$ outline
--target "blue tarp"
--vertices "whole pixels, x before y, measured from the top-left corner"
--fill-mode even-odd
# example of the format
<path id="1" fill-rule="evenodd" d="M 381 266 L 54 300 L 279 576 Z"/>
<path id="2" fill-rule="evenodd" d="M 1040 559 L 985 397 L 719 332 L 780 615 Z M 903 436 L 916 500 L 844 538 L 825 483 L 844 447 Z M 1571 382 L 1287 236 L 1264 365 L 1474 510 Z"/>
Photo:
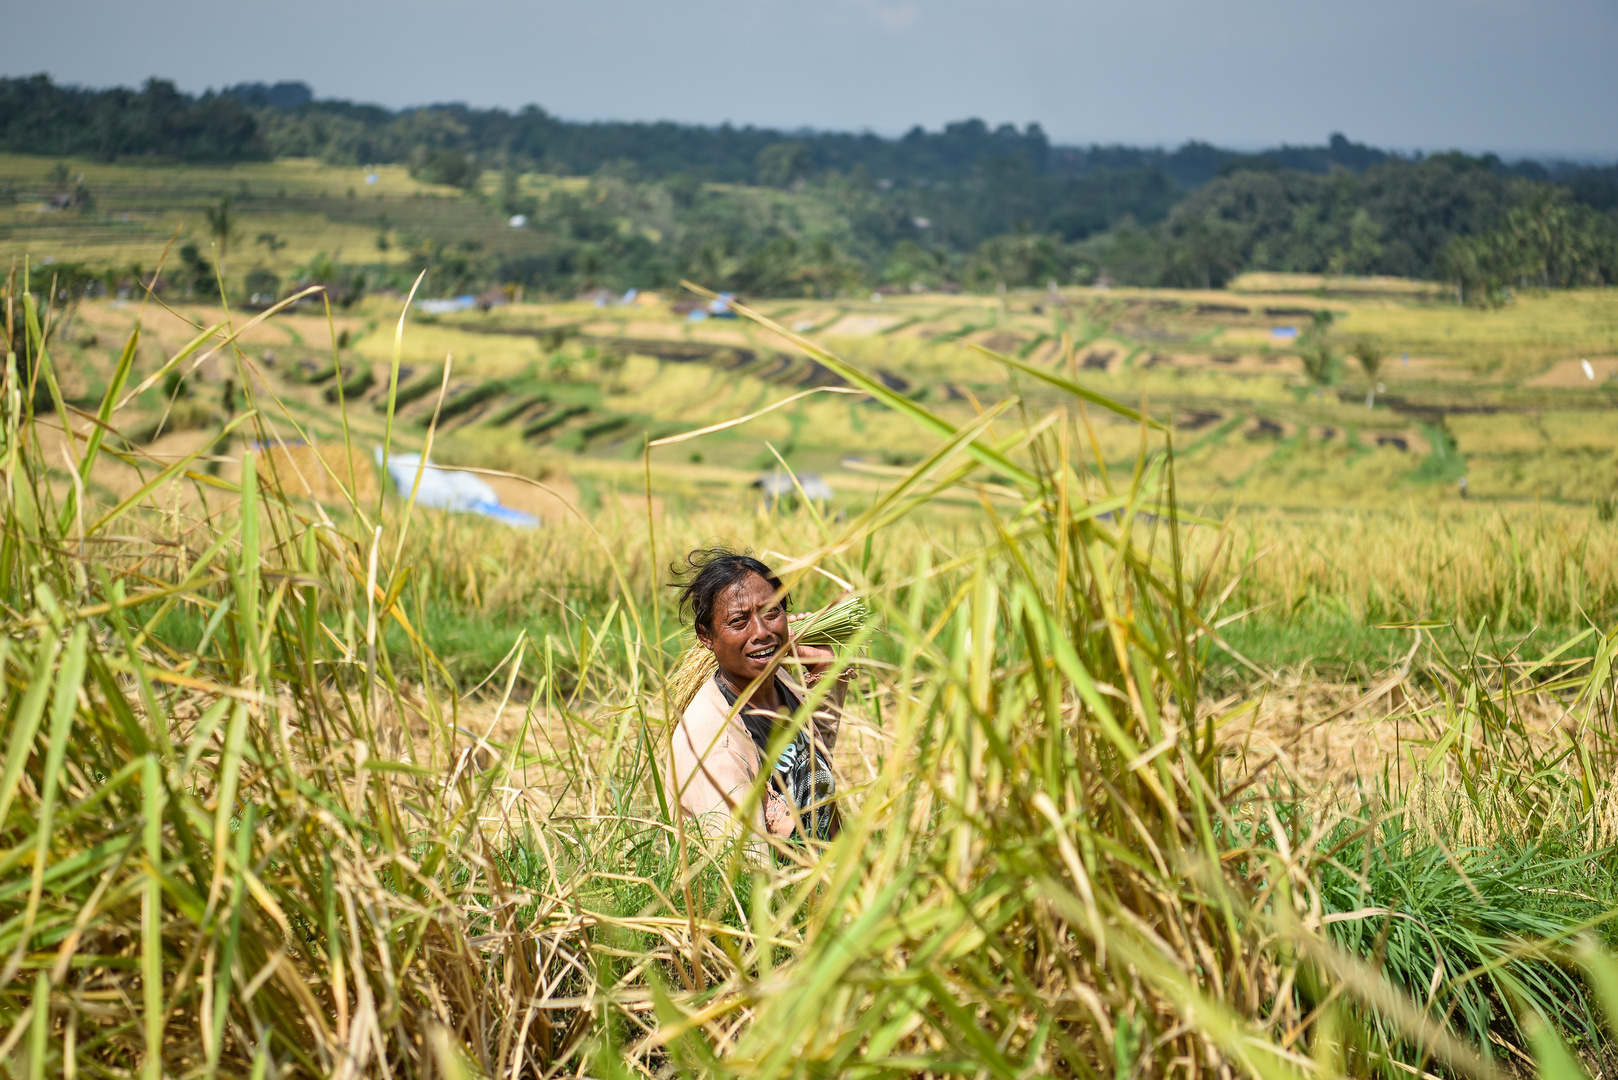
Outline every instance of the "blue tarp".
<path id="1" fill-rule="evenodd" d="M 722 293 L 707 305 L 706 310 L 698 308 L 690 312 L 688 317 L 689 321 L 701 321 L 709 318 L 732 319 L 738 318 L 731 306 L 735 295 L 731 293 Z"/>

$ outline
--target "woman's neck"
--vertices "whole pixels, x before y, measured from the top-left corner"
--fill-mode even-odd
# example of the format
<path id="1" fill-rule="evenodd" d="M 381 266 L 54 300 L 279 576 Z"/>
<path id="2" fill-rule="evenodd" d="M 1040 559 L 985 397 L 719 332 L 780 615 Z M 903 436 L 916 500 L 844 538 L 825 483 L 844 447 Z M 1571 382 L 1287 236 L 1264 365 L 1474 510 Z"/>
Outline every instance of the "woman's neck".
<path id="1" fill-rule="evenodd" d="M 779 711 L 780 703 L 776 688 L 776 680 L 773 675 L 762 684 L 756 688 L 750 697 L 743 697 L 748 683 L 737 684 L 734 678 L 721 669 L 720 675 L 744 706 L 766 712 Z"/>

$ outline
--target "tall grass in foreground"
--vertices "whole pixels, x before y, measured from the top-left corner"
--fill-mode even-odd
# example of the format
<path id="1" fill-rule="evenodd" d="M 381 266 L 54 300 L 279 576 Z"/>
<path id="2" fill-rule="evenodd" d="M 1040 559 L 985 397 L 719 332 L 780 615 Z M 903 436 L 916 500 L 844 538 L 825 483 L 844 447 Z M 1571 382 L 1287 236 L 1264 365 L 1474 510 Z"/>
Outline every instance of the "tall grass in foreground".
<path id="1" fill-rule="evenodd" d="M 143 462 L 115 434 L 136 340 L 93 419 L 60 403 L 34 297 L 7 298 L 30 343 L 7 359 L 0 432 L 5 487 L 0 557 L 5 762 L 0 782 L 0 1062 L 26 1075 L 207 1076 L 901 1075 L 1254 1076 L 1500 1072 L 1495 1053 L 1446 1010 L 1475 984 L 1492 1012 L 1483 1021 L 1516 1054 L 1529 1045 L 1562 1076 L 1575 1069 L 1555 1031 L 1598 1038 L 1571 955 L 1586 909 L 1523 924 L 1493 953 L 1456 953 L 1421 986 L 1331 929 L 1433 920 L 1365 900 L 1377 884 L 1325 842 L 1346 827 L 1377 860 L 1377 822 L 1285 804 L 1264 774 L 1233 775 L 1201 699 L 1199 658 L 1220 579 L 1185 576 L 1170 457 L 1145 458 L 1128 478 L 1086 464 L 1084 430 L 1064 413 L 1012 422 L 1008 401 L 959 430 L 807 342 L 820 361 L 937 436 L 937 451 L 852 522 L 829 522 L 782 570 L 791 582 L 826 569 L 865 594 L 897 648 L 894 663 L 868 666 L 849 723 L 877 747 L 852 774 L 843 834 L 823 851 L 783 847 L 773 859 L 689 832 L 659 777 L 666 654 L 657 591 L 634 587 L 606 549 L 619 590 L 570 645 L 564 674 L 556 641 L 522 642 L 488 684 L 498 709 L 488 729 L 463 733 L 460 690 L 418 634 L 428 593 L 412 585 L 408 511 L 355 499 L 340 521 L 284 497 L 282 480 L 245 457 L 239 484 L 181 462 Z M 1420 765 L 1441 791 L 1494 782 L 1500 821 L 1596 829 L 1606 791 L 1586 788 L 1610 770 L 1613 635 L 1576 679 L 1458 668 L 1414 718 L 1437 731 Z M 983 541 L 946 550 L 919 544 L 905 575 L 874 585 L 863 551 L 935 491 L 985 478 Z M 1552 696 L 1580 728 L 1554 748 L 1510 748 L 1513 694 Z M 143 466 L 148 482 L 116 507 L 87 503 L 84 483 L 100 453 Z M 30 391 L 37 379 L 79 431 L 61 464 L 46 458 Z M 226 510 L 184 521 L 156 514 L 156 493 L 176 481 L 229 495 Z M 236 354 L 250 408 L 236 424 L 265 440 L 295 426 Z M 1573 1016 L 1485 966 L 1503 953 L 1549 973 Z M 206 621 L 184 650 L 158 631 L 182 605 Z M 1128 411 L 1028 364 L 1004 361 L 1100 407 Z M 1587 949 L 1590 976 L 1618 1003 L 1618 973 Z M 1436 848 L 1466 823 L 1423 817 Z M 228 328 L 203 332 L 194 348 L 229 348 Z M 525 670 L 536 689 L 526 702 L 508 693 Z M 669 555 L 647 531 L 646 564 Z M 515 714 L 512 739 L 486 737 Z"/>

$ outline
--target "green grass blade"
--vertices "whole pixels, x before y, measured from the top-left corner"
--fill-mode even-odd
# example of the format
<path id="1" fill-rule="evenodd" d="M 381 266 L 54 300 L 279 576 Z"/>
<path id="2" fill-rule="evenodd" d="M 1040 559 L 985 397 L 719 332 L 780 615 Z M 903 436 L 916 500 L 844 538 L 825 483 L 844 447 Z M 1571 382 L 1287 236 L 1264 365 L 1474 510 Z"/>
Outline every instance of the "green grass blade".
<path id="1" fill-rule="evenodd" d="M 50 1030 L 50 979 L 48 971 L 42 970 L 36 974 L 31 1006 L 32 1011 L 30 1037 L 28 1071 L 29 1080 L 44 1080 L 46 1073 L 45 1069 L 49 1048 L 48 1038 Z"/>
<path id="2" fill-rule="evenodd" d="M 1539 1080 L 1588 1080 L 1588 1076 L 1574 1058 L 1561 1038 L 1550 1025 L 1537 1017 L 1529 1022 L 1529 1035 L 1534 1058 L 1539 1068 Z"/>
<path id="3" fill-rule="evenodd" d="M 115 366 L 114 371 L 97 413 L 98 423 L 91 428 L 79 470 L 80 483 L 89 483 L 92 470 L 107 429 L 113 417 L 115 400 L 122 391 L 131 371 L 137 354 L 140 331 L 138 326 L 132 332 Z M 69 513 L 63 513 L 60 527 L 64 529 L 73 516 Z"/>
<path id="4" fill-rule="evenodd" d="M 145 879 L 141 891 L 141 939 L 140 962 L 144 1048 L 141 1073 L 145 1080 L 163 1080 L 162 1058 L 165 1010 L 163 974 L 165 968 L 162 945 L 163 907 L 162 868 L 164 860 L 163 821 L 165 797 L 159 759 L 149 754 L 145 760 L 142 784 L 143 846 Z"/>
<path id="5" fill-rule="evenodd" d="M 36 661 L 20 703 L 12 720 L 6 755 L 4 774 L 0 776 L 0 825 L 8 821 L 9 810 L 17 792 L 21 774 L 31 752 L 53 683 L 52 673 L 62 643 L 47 631 L 39 644 Z"/>
<path id="6" fill-rule="evenodd" d="M 204 444 L 167 466 L 85 530 L 85 536 L 92 536 L 123 516 L 150 496 L 152 492 L 187 470 L 194 461 L 217 443 L 226 439 L 239 427 L 251 420 L 255 414 L 245 413 L 234 418 Z"/>
<path id="7" fill-rule="evenodd" d="M 1156 430 L 1167 431 L 1166 425 L 1142 415 L 1139 411 L 1124 405 L 1108 396 L 1092 390 L 1047 370 L 995 351 L 976 343 L 969 343 L 973 349 L 1006 366 L 1029 375 L 1067 393 L 1139 423 L 1144 423 Z"/>

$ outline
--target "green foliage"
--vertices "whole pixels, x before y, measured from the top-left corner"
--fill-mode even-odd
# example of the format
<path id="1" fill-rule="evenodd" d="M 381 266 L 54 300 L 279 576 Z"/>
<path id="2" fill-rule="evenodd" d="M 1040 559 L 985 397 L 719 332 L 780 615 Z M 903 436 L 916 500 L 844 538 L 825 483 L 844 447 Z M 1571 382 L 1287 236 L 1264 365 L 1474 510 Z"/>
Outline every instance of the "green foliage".
<path id="1" fill-rule="evenodd" d="M 1601 1042 L 1599 1010 L 1575 972 L 1541 952 L 1525 953 L 1522 942 L 1569 943 L 1585 926 L 1618 903 L 1618 887 L 1610 854 L 1567 854 L 1552 837 L 1520 848 L 1504 840 L 1486 846 L 1454 850 L 1403 828 L 1398 817 L 1379 824 L 1344 823 L 1324 845 L 1336 854 L 1320 870 L 1320 897 L 1334 943 L 1371 963 L 1433 1015 L 1444 1017 L 1475 1044 L 1487 1048 L 1491 1031 L 1514 1031 L 1518 1046 L 1528 1042 L 1522 1019 L 1535 1016 L 1589 1045 Z M 1413 1051 L 1388 1019 L 1368 1015 L 1364 1021 L 1374 1039 L 1373 1055 L 1406 1058 Z"/>
<path id="2" fill-rule="evenodd" d="M 1371 166 L 1360 176 L 1344 170 L 1327 176 L 1279 169 L 1230 171 L 1182 199 L 1151 238 L 1156 249 L 1146 257 L 1144 266 L 1109 250 L 1117 241 L 1103 238 L 1095 251 L 1114 278 L 1147 284 L 1214 285 L 1236 269 L 1450 278 L 1481 295 L 1521 282 L 1545 288 L 1613 281 L 1612 217 L 1543 180 L 1505 174 L 1496 161 L 1446 153 L 1415 162 L 1389 161 Z M 1583 197 L 1598 203 L 1600 187 L 1593 184 Z"/>
<path id="3" fill-rule="evenodd" d="M 181 245 L 179 252 L 180 264 L 178 278 L 188 294 L 203 297 L 213 297 L 218 295 L 218 278 L 214 267 L 203 255 L 199 246 L 192 240 Z"/>
<path id="4" fill-rule="evenodd" d="M 489 222 L 448 231 L 424 213 L 376 228 L 377 251 L 409 250 L 412 272 L 427 268 L 429 292 L 481 291 L 493 283 L 521 284 L 535 293 L 674 286 L 682 278 L 756 295 L 854 295 L 878 284 L 997 286 L 1102 280 L 1137 285 L 1216 289 L 1247 269 L 1446 278 L 1472 303 L 1498 306 L 1515 289 L 1611 283 L 1618 268 L 1618 175 L 1607 169 L 1558 169 L 1452 153 L 1409 161 L 1333 136 L 1328 144 L 1243 155 L 1192 142 L 1172 152 L 1118 147 L 1053 147 L 1038 126 L 993 128 L 973 119 L 901 138 L 632 124 L 570 124 L 532 107 L 516 114 L 443 105 L 395 112 L 338 101 L 306 101 L 288 89 L 251 86 L 194 99 L 154 80 L 139 92 L 69 90 L 43 77 L 0 80 L 0 148 L 60 155 L 64 150 L 108 160 L 149 152 L 186 161 L 306 156 L 337 164 L 403 162 L 419 180 L 460 188 L 484 213 L 530 218 L 524 244 L 487 243 Z M 524 184 L 534 173 L 591 177 L 587 192 Z M 51 178 L 67 206 L 90 207 L 89 190 Z M 229 221 L 210 224 L 223 263 L 236 242 Z M 377 224 L 363 198 L 325 212 Z M 502 169 L 498 188 L 482 196 L 483 163 Z M 486 243 L 480 252 L 459 249 L 470 238 Z M 222 202 L 209 219 L 234 216 Z"/>
<path id="5" fill-rule="evenodd" d="M 264 268 L 256 268 L 247 274 L 244 283 L 244 291 L 251 296 L 255 295 L 273 300 L 279 298 L 280 280 L 276 274 Z"/>
<path id="6" fill-rule="evenodd" d="M 162 387 L 164 396 L 171 400 L 190 397 L 191 393 L 191 387 L 185 380 L 183 374 L 178 370 L 172 370 L 163 378 Z"/>
<path id="7" fill-rule="evenodd" d="M 1609 285 L 1618 280 L 1618 223 L 1610 216 L 1573 202 L 1567 192 L 1555 188 L 1522 188 L 1518 205 L 1512 206 L 1498 226 L 1479 235 L 1453 237 L 1442 251 L 1437 266 L 1444 277 L 1457 283 L 1464 301 L 1478 306 L 1496 307 L 1508 301 L 1511 288 L 1551 288 Z"/>
<path id="8" fill-rule="evenodd" d="M 1041 287 L 1050 282 L 1065 285 L 1094 278 L 1093 267 L 1050 236 L 1027 233 L 992 238 L 978 247 L 967 261 L 965 267 L 965 283 L 979 291 L 991 291 L 1001 286 L 1014 288 Z"/>
<path id="9" fill-rule="evenodd" d="M 914 240 L 907 238 L 900 240 L 888 256 L 882 270 L 881 279 L 883 283 L 926 289 L 936 289 L 947 277 L 949 260 Z"/>
<path id="10" fill-rule="evenodd" d="M 1375 339 L 1363 335 L 1355 339 L 1349 350 L 1359 364 L 1368 384 L 1367 397 L 1367 408 L 1372 407 L 1377 389 L 1377 379 L 1385 354 L 1383 346 Z"/>
<path id="11" fill-rule="evenodd" d="M 412 161 L 411 175 L 428 183 L 443 184 L 473 191 L 476 187 L 483 172 L 474 155 L 462 151 L 445 148 L 419 152 Z"/>
<path id="12" fill-rule="evenodd" d="M 215 242 L 218 259 L 222 266 L 227 259 L 229 247 L 240 237 L 240 231 L 237 227 L 236 220 L 232 213 L 232 195 L 226 194 L 220 200 L 218 204 L 204 208 L 210 235 Z"/>
<path id="13" fill-rule="evenodd" d="M 251 112 L 235 97 L 211 93 L 196 97 L 180 93 L 172 82 L 151 78 L 138 90 L 120 89 L 103 91 L 55 85 L 46 74 L 0 80 L 0 148 L 29 153 L 68 154 L 108 161 L 127 156 L 156 155 L 171 159 L 198 161 L 264 160 L 270 156 L 263 130 Z"/>
<path id="14" fill-rule="evenodd" d="M 536 198 L 522 194 L 519 171 L 509 163 L 502 171 L 499 193 L 499 205 L 501 212 L 507 215 L 533 215 L 538 205 Z"/>
<path id="15" fill-rule="evenodd" d="M 766 186 L 786 188 L 809 172 L 812 165 L 812 156 L 808 147 L 800 141 L 784 141 L 770 144 L 758 152 L 755 164 L 757 182 Z"/>
<path id="16" fill-rule="evenodd" d="M 1331 341 L 1323 334 L 1309 335 L 1300 346 L 1299 355 L 1309 380 L 1318 387 L 1325 387 L 1334 384 L 1340 375 L 1341 357 L 1333 347 Z"/>
<path id="17" fill-rule="evenodd" d="M 1467 475 L 1467 464 L 1465 456 L 1461 453 L 1454 437 L 1443 424 L 1423 423 L 1420 428 L 1432 448 L 1430 453 L 1410 475 L 1411 480 L 1418 483 L 1452 483 Z"/>
<path id="18" fill-rule="evenodd" d="M 1336 350 L 1330 336 L 1330 328 L 1335 319 L 1335 313 L 1329 309 L 1322 308 L 1314 311 L 1309 329 L 1305 332 L 1299 344 L 1299 356 L 1307 376 L 1312 384 L 1323 388 L 1335 384 L 1341 373 L 1342 357 Z"/>
<path id="19" fill-rule="evenodd" d="M 294 278 L 300 288 L 315 285 L 324 286 L 328 295 L 335 304 L 346 307 L 362 294 L 369 282 L 366 269 L 340 263 L 322 250 L 294 271 Z"/>
<path id="20" fill-rule="evenodd" d="M 1368 381 L 1374 384 L 1386 352 L 1378 341 L 1368 337 L 1362 336 L 1355 339 L 1349 350 L 1358 362 Z"/>

